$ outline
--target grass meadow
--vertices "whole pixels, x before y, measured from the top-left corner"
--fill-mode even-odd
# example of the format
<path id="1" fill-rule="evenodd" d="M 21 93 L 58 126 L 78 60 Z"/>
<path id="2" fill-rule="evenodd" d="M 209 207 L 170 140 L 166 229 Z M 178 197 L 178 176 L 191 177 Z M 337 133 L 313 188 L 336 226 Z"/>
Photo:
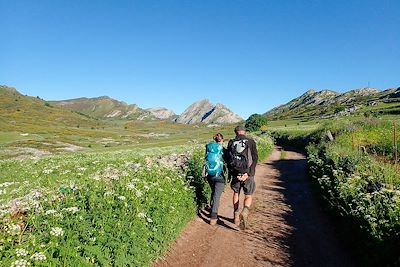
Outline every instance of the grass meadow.
<path id="1" fill-rule="evenodd" d="M 93 129 L 84 126 L 68 128 L 57 126 L 27 131 L 4 131 L 0 133 L 1 156 L 0 165 L 0 261 L 2 266 L 148 266 L 163 255 L 189 221 L 195 217 L 199 208 L 209 201 L 209 186 L 201 176 L 205 145 L 217 131 L 223 133 L 226 139 L 232 138 L 234 126 L 221 128 L 179 125 L 163 122 L 132 122 L 110 121 L 105 129 Z M 261 157 L 265 158 L 272 149 L 273 143 L 269 136 L 256 137 Z"/>

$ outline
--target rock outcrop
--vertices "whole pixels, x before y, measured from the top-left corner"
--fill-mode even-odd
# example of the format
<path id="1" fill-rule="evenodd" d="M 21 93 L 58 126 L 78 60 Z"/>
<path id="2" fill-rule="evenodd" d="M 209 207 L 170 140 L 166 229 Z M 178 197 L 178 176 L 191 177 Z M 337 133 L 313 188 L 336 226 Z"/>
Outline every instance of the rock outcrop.
<path id="1" fill-rule="evenodd" d="M 208 100 L 202 100 L 194 103 L 185 110 L 176 120 L 177 123 L 186 124 L 194 124 L 198 123 L 213 124 L 227 124 L 236 123 L 242 121 L 243 119 L 234 113 L 225 106 L 221 104 L 214 105 Z"/>
<path id="2" fill-rule="evenodd" d="M 158 107 L 160 108 L 150 108 L 145 110 L 149 112 L 156 118 L 162 120 L 167 120 L 172 119 L 176 117 L 176 114 L 171 110 L 164 108 Z"/>

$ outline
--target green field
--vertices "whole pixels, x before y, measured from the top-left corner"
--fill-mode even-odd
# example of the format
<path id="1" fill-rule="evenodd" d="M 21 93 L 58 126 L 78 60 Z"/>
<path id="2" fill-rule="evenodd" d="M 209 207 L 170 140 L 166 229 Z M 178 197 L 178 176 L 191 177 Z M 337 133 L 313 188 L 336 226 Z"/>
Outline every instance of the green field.
<path id="1" fill-rule="evenodd" d="M 42 130 L 6 131 L 0 131 L 0 159 L 14 158 L 17 156 L 9 151 L 12 150 L 17 151 L 22 147 L 27 147 L 53 154 L 59 154 L 77 151 L 85 152 L 108 151 L 113 150 L 160 147 L 164 147 L 189 144 L 193 142 L 205 142 L 212 139 L 213 135 L 218 132 L 223 133 L 226 138 L 232 138 L 234 135 L 233 130 L 234 126 L 230 126 L 217 128 L 209 128 L 202 126 L 194 125 L 179 125 L 168 122 L 157 121 L 151 122 L 137 122 L 113 121 L 108 123 L 101 129 L 90 129 L 82 127 L 78 128 L 70 128 L 58 126 L 52 126 Z"/>
<path id="2" fill-rule="evenodd" d="M 227 140 L 234 137 L 233 126 L 210 128 L 200 125 L 182 125 L 160 121 L 129 121 L 110 120 L 98 122 L 98 127 L 82 124 L 78 127 L 53 124 L 47 121 L 45 126 L 21 122 L 17 128 L 10 124 L 0 132 L 0 256 L 1 266 L 25 266 L 29 264 L 36 266 L 147 266 L 162 256 L 188 222 L 195 217 L 197 209 L 209 201 L 209 186 L 201 176 L 205 144 L 210 141 L 215 133 L 222 132 Z M 255 137 L 259 146 L 260 157 L 264 158 L 272 151 L 273 143 L 269 136 Z"/>

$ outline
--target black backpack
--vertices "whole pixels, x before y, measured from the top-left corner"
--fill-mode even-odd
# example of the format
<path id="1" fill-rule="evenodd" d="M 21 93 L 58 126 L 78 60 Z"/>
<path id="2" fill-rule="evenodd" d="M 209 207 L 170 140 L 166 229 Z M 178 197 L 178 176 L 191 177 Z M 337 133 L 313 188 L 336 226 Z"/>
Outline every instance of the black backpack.
<path id="1" fill-rule="evenodd" d="M 249 152 L 248 139 L 235 139 L 231 141 L 230 152 L 229 150 L 230 160 L 230 168 L 234 173 L 241 174 L 248 173 L 249 171 L 249 161 L 248 156 Z"/>

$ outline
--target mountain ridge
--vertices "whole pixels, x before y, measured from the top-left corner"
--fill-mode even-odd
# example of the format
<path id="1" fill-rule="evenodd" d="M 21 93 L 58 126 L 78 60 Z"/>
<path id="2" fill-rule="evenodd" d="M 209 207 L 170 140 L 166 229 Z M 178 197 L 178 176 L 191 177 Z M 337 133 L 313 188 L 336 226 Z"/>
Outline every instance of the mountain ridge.
<path id="1" fill-rule="evenodd" d="M 241 117 L 234 113 L 227 107 L 221 103 L 213 104 L 207 99 L 200 100 L 191 104 L 183 113 L 179 115 L 175 114 L 172 110 L 162 107 L 149 108 L 145 109 L 141 108 L 136 104 L 128 104 L 125 102 L 114 99 L 108 96 L 91 97 L 82 97 L 70 99 L 46 101 L 37 97 L 35 97 L 47 103 L 46 105 L 64 109 L 86 116 L 93 119 L 107 119 L 136 120 L 164 120 L 184 124 L 194 124 L 198 123 L 205 124 L 221 125 L 235 123 L 243 120 Z M 21 95 L 15 88 L 6 86 L 0 86 L 0 91 L 9 94 Z"/>
<path id="2" fill-rule="evenodd" d="M 366 87 L 351 90 L 343 93 L 339 93 L 331 90 L 326 90 L 316 91 L 312 89 L 307 91 L 298 97 L 291 100 L 285 104 L 283 104 L 272 109 L 263 114 L 265 116 L 269 119 L 278 119 L 297 118 L 310 116 L 323 116 L 330 115 L 334 116 L 339 110 L 342 111 L 348 109 L 355 110 L 351 107 L 358 106 L 376 105 L 378 103 L 384 103 L 391 99 L 400 98 L 400 88 L 391 88 L 381 91 L 375 88 Z"/>

